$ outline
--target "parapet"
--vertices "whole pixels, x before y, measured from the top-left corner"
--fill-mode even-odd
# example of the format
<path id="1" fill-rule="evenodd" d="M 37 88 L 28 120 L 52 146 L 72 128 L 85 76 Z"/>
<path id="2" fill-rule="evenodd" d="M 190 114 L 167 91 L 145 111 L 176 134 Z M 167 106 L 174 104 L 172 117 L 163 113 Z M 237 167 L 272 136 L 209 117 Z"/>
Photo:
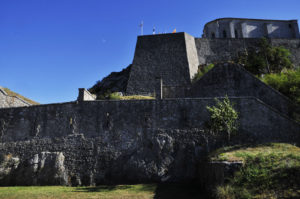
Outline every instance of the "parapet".
<path id="1" fill-rule="evenodd" d="M 96 99 L 96 95 L 90 93 L 87 89 L 83 88 L 79 88 L 78 91 L 79 89 L 79 94 L 77 100 L 78 101 L 91 101 Z"/>

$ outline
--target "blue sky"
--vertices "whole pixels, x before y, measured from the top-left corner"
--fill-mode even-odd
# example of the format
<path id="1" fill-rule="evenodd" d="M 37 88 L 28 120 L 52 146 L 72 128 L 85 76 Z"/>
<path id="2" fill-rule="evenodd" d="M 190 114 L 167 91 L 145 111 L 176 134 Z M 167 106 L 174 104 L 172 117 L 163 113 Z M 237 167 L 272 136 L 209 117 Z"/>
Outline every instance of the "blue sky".
<path id="1" fill-rule="evenodd" d="M 113 71 L 120 71 L 132 62 L 137 37 L 140 33 L 139 25 L 142 20 L 144 21 L 144 34 L 151 34 L 154 25 L 157 32 L 171 32 L 175 28 L 180 32 L 186 32 L 196 37 L 201 37 L 203 27 L 205 23 L 216 18 L 228 17 L 276 19 L 300 19 L 300 0 L 209 0 L 105 0 L 0 0 L 0 85 L 8 88 L 41 103 L 52 103 L 76 100 L 78 88 L 90 88 L 96 81 L 101 79 Z"/>

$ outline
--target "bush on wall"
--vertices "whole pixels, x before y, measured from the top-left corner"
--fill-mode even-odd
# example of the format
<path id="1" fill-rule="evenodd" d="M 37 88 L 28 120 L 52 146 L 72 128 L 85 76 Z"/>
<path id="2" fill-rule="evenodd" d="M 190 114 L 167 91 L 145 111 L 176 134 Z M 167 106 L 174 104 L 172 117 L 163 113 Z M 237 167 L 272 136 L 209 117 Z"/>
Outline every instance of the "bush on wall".
<path id="1" fill-rule="evenodd" d="M 213 134 L 226 133 L 228 141 L 230 141 L 231 135 L 237 131 L 238 127 L 238 121 L 237 123 L 238 117 L 238 113 L 234 108 L 228 97 L 227 95 L 222 102 L 221 100 L 215 99 L 217 105 L 213 106 L 208 106 L 206 107 L 207 109 L 210 113 L 209 129 L 211 134 Z"/>

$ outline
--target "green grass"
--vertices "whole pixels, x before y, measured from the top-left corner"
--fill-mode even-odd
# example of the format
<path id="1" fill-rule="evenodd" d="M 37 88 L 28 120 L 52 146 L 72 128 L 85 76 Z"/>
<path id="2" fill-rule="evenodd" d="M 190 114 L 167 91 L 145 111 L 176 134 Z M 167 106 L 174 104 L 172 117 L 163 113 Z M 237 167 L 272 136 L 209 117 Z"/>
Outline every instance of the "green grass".
<path id="1" fill-rule="evenodd" d="M 219 198 L 277 198 L 300 198 L 300 148 L 290 144 L 278 143 L 272 143 L 268 144 L 249 147 L 235 146 L 220 149 L 210 155 L 210 159 L 213 161 L 243 161 L 244 165 L 240 171 L 235 173 L 234 177 L 225 185 L 217 187 L 216 192 Z"/>
<path id="2" fill-rule="evenodd" d="M 55 186 L 39 186 L 17 187 L 0 187 L 0 198 L 11 199 L 58 199 L 56 198 L 65 199 L 70 199 L 68 198 L 77 199 L 83 199 L 88 198 L 92 199 L 94 198 L 121 199 L 137 198 L 142 199 L 153 198 L 155 193 L 156 185 L 154 184 L 140 184 L 136 185 L 128 185 L 104 186 L 90 187 L 77 187 Z"/>
<path id="3" fill-rule="evenodd" d="M 202 193 L 197 184 L 178 184 L 175 183 L 171 184 L 147 184 L 125 185 L 104 185 L 93 187 L 77 187 L 55 186 L 34 186 L 22 187 L 18 186 L 14 187 L 0 187 L 0 199 L 68 199 L 85 199 L 87 198 L 94 199 L 98 198 L 103 199 L 146 199 L 150 198 L 169 199 L 178 199 L 187 198 L 191 199 L 206 198 L 208 197 Z"/>
<path id="4" fill-rule="evenodd" d="M 29 103 L 33 105 L 38 105 L 39 103 L 25 97 L 19 94 L 14 92 L 7 88 L 3 88 L 4 91 L 10 96 L 16 96 Z"/>
<path id="5" fill-rule="evenodd" d="M 197 82 L 198 80 L 202 78 L 203 74 L 204 75 L 214 67 L 214 64 L 211 64 L 207 65 L 199 65 L 198 68 L 197 72 L 194 76 L 192 80 L 193 83 Z"/>
<path id="6" fill-rule="evenodd" d="M 150 96 L 137 95 L 125 96 L 120 96 L 116 91 L 115 93 L 111 93 L 109 96 L 109 99 L 114 100 L 140 100 L 151 99 L 155 99 L 154 97 Z"/>

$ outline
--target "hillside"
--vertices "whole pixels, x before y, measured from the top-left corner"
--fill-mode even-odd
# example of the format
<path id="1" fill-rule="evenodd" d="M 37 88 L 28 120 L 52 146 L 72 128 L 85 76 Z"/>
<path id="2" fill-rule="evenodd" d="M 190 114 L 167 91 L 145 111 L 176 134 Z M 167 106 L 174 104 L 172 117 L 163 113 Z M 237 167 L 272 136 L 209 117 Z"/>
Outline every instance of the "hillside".
<path id="1" fill-rule="evenodd" d="M 233 178 L 229 179 L 226 184 L 216 188 L 216 194 L 218 199 L 251 198 L 300 198 L 300 148 L 291 144 L 281 143 L 272 143 L 268 144 L 253 146 L 236 146 L 223 148 L 213 153 L 210 158 L 213 161 L 228 161 L 230 162 L 243 161 L 243 166 L 241 170 L 235 173 Z"/>
<path id="2" fill-rule="evenodd" d="M 126 90 L 127 83 L 128 81 L 131 68 L 131 64 L 120 72 L 114 72 L 110 73 L 107 77 L 103 78 L 101 81 L 97 81 L 95 85 L 88 89 L 92 94 L 96 94 L 97 95 L 97 99 L 100 99 L 106 95 L 109 95 L 110 93 L 119 92 L 125 92 Z"/>

